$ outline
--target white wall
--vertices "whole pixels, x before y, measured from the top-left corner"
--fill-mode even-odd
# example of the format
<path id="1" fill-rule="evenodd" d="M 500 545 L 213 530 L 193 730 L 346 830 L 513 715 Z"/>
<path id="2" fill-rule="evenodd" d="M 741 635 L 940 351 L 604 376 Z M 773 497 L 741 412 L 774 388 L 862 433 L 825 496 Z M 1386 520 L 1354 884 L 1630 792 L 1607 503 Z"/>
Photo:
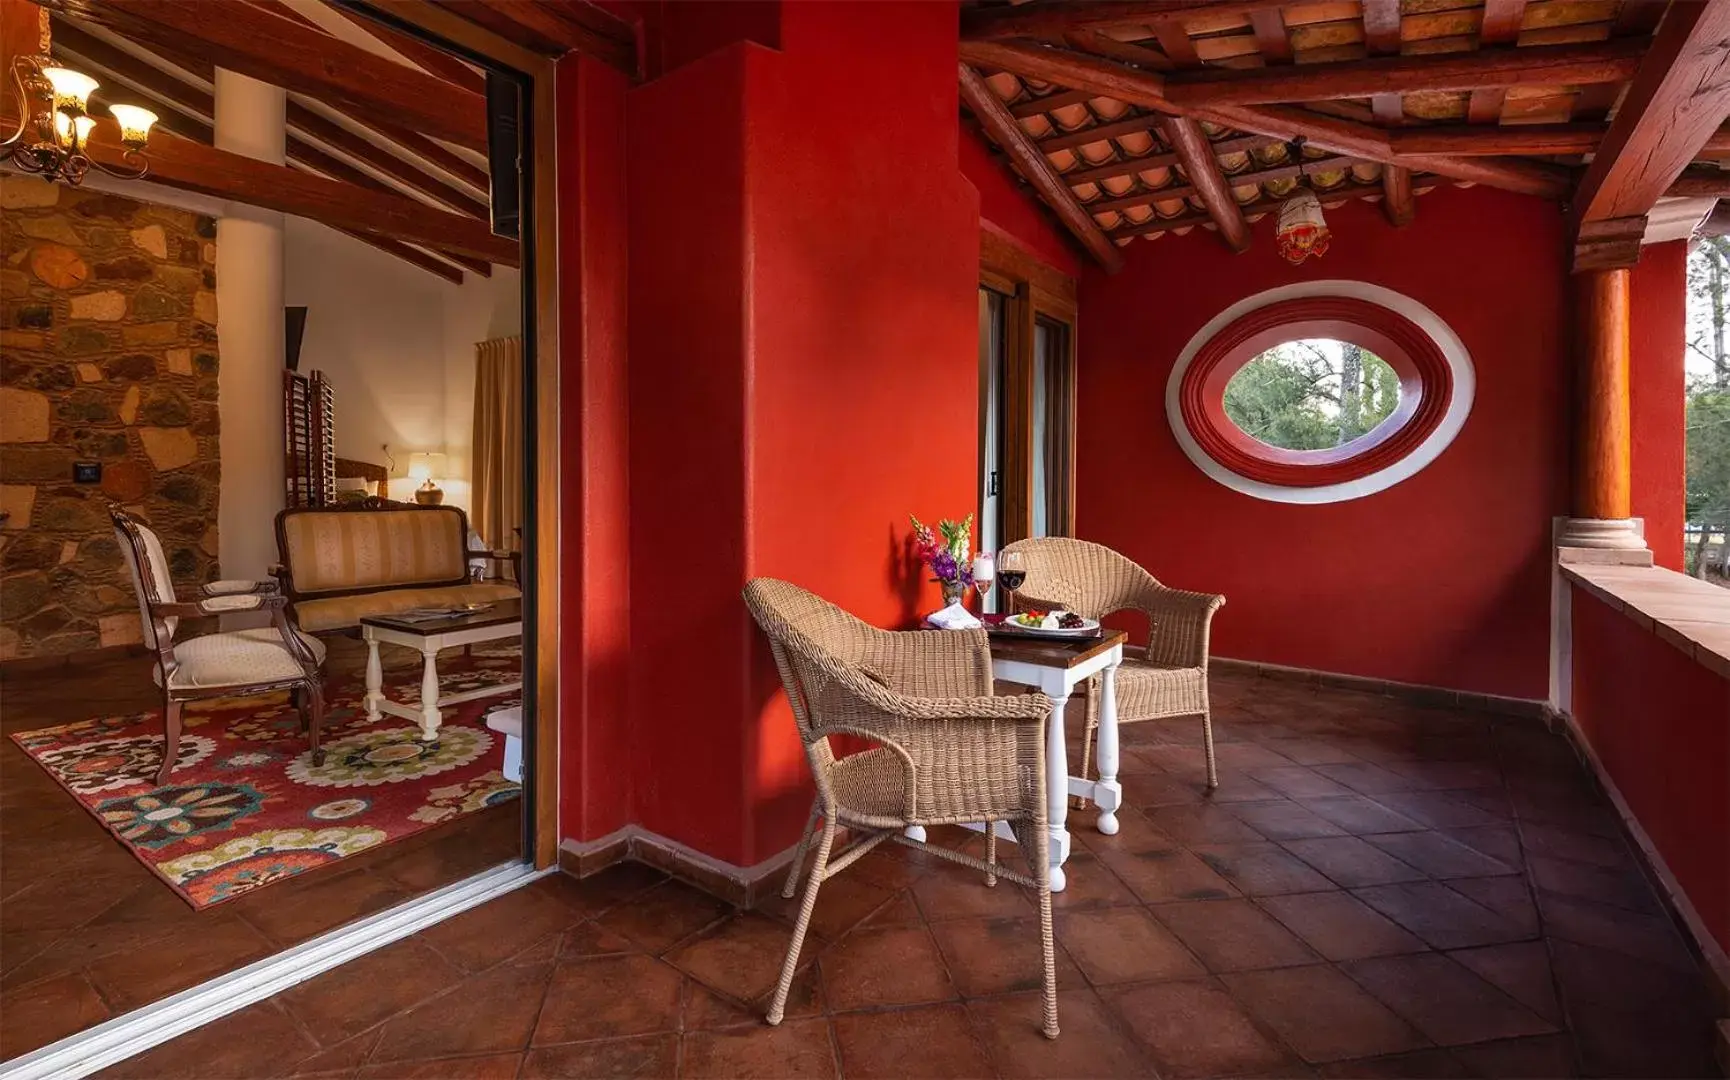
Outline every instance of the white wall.
<path id="1" fill-rule="evenodd" d="M 391 496 L 408 499 L 416 485 L 405 477 L 409 454 L 418 451 L 446 452 L 449 475 L 438 478 L 449 503 L 469 507 L 469 451 L 471 440 L 475 341 L 521 332 L 519 273 L 498 266 L 490 279 L 467 272 L 461 288 L 348 236 L 304 219 L 289 218 L 286 242 L 285 304 L 308 307 L 299 371 L 323 370 L 335 390 L 337 456 L 388 465 L 384 444 L 395 462 Z"/>

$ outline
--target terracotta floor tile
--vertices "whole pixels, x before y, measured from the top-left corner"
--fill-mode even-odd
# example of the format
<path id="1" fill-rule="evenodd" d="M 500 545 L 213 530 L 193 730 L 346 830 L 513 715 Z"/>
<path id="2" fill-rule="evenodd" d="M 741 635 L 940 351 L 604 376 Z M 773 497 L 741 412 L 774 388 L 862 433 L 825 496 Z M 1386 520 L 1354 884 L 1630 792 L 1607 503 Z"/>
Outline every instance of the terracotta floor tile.
<path id="1" fill-rule="evenodd" d="M 1313 769 L 1316 773 L 1362 794 L 1373 796 L 1383 793 L 1411 791 L 1429 788 L 1431 784 L 1423 780 L 1391 771 L 1378 765 L 1366 762 L 1315 765 Z"/>
<path id="2" fill-rule="evenodd" d="M 1037 989 L 1042 986 L 1043 966 L 1038 918 L 1034 917 L 1010 920 L 982 918 L 944 921 L 930 927 L 954 984 L 962 995 L 969 997 Z M 1058 945 L 1053 953 L 1059 988 L 1086 985 L 1070 954 Z"/>
<path id="3" fill-rule="evenodd" d="M 1360 760 L 1353 754 L 1330 740 L 1306 737 L 1284 737 L 1263 739 L 1261 745 L 1300 765 L 1316 765 Z"/>
<path id="4" fill-rule="evenodd" d="M 1717 1068 L 1713 1060 L 1712 1028 L 1683 1018 L 1657 1013 L 1626 1013 L 1593 1004 L 1569 1005 L 1583 1075 L 1595 1077 L 1664 1078 L 1692 1078 L 1713 1076 Z"/>
<path id="5" fill-rule="evenodd" d="M 693 1033 L 684 1038 L 680 1076 L 687 1078 L 753 1078 L 764 1077 L 791 1078 L 823 1078 L 837 1075 L 828 1022 L 820 1018 L 788 1021 L 776 1027 L 735 1028 Z"/>
<path id="6" fill-rule="evenodd" d="M 1255 896 L 1334 889 L 1334 883 L 1275 843 L 1200 846 L 1192 849 L 1204 862 L 1245 894 Z"/>
<path id="7" fill-rule="evenodd" d="M 1453 951 L 1449 956 L 1551 1023 L 1562 1023 L 1562 1011 L 1556 997 L 1555 982 L 1546 945 L 1542 942 L 1519 943 Z"/>
<path id="8" fill-rule="evenodd" d="M 1317 771 L 1323 768 L 1341 768 L 1346 766 L 1292 766 L 1270 767 L 1250 770 L 1248 774 L 1250 778 L 1289 798 L 1301 799 L 1334 797 L 1351 795 L 1353 790 Z"/>
<path id="9" fill-rule="evenodd" d="M 958 865 L 937 868 L 913 884 L 911 892 L 920 910 L 927 920 L 936 921 L 957 918 L 986 917 L 1011 918 L 1036 913 L 1036 908 L 1027 889 L 1002 880 L 996 886 L 986 887 L 984 874 Z"/>
<path id="10" fill-rule="evenodd" d="M 0 1060 L 6 1060 L 32 1051 L 109 1018 L 109 1010 L 88 980 L 81 974 L 74 973 L 45 980 L 0 994 Z"/>
<path id="11" fill-rule="evenodd" d="M 1133 905 L 1140 902 L 1136 896 L 1108 865 L 1084 849 L 1076 849 L 1065 864 L 1067 880 L 1065 890 L 1052 894 L 1052 909 L 1057 912 L 1096 909 L 1106 907 Z M 1037 911 L 1037 897 L 1029 889 L 1026 895 L 1030 910 Z"/>
<path id="12" fill-rule="evenodd" d="M 1522 821 L 1519 825 L 1519 832 L 1526 848 L 1531 854 L 1592 864 L 1612 869 L 1627 869 L 1633 865 L 1632 853 L 1619 837 L 1604 837 L 1532 821 Z"/>
<path id="13" fill-rule="evenodd" d="M 925 920 L 912 896 L 910 891 L 901 891 L 893 894 L 891 899 L 863 920 L 859 925 L 877 927 L 895 925 L 909 925 L 922 924 Z M 815 928 L 816 917 L 814 913 L 813 920 L 813 928 Z"/>
<path id="14" fill-rule="evenodd" d="M 146 884 L 129 875 L 79 879 L 74 888 L 61 874 L 40 880 L 10 894 L 0 905 L 0 927 L 28 927 L 34 930 L 64 930 L 83 925 L 97 918 L 130 892 L 140 889 Z M 166 895 L 184 908 L 188 906 L 163 885 L 151 891 Z M 0 838 L 0 850 L 6 850 L 6 841 Z"/>
<path id="15" fill-rule="evenodd" d="M 309 883 L 291 893 L 272 895 L 264 889 L 244 896 L 223 908 L 230 914 L 239 914 L 277 945 L 285 949 L 340 925 L 377 912 L 409 898 L 411 893 L 388 878 L 360 869 Z M 275 887 L 289 887 L 300 883 L 291 881 Z"/>
<path id="16" fill-rule="evenodd" d="M 668 875 L 647 865 L 634 862 L 620 862 L 581 880 L 563 874 L 544 877 L 527 888 L 543 890 L 556 899 L 591 915 L 597 915 L 635 897 L 668 879 Z"/>
<path id="17" fill-rule="evenodd" d="M 1070 913 L 1058 918 L 1056 930 L 1058 942 L 1095 986 L 1122 983 L 1195 977 L 1206 973 L 1202 965 L 1170 930 L 1141 908 L 1115 908 L 1097 911 Z"/>
<path id="18" fill-rule="evenodd" d="M 386 1022 L 378 1045 L 371 1056 L 374 1062 L 403 1061 L 513 1051 L 527 1048 L 553 968 L 550 964 L 524 966 L 503 964 L 469 978 L 442 995 Z"/>
<path id="19" fill-rule="evenodd" d="M 1511 865 L 1434 831 L 1370 835 L 1364 838 L 1370 844 L 1433 878 L 1444 879 L 1495 876 L 1519 873 L 1519 863 Z"/>
<path id="20" fill-rule="evenodd" d="M 297 1077 L 353 1077 L 370 1057 L 382 1034 L 382 1028 L 374 1028 L 295 1062 L 290 1075 Z"/>
<path id="21" fill-rule="evenodd" d="M 1426 879 L 1424 873 L 1396 857 L 1356 836 L 1340 836 L 1284 841 L 1282 846 L 1320 872 L 1338 886 L 1352 888 Z"/>
<path id="22" fill-rule="evenodd" d="M 1309 811 L 1295 801 L 1282 799 L 1274 802 L 1254 802 L 1230 804 L 1230 811 L 1268 839 L 1277 841 L 1281 840 L 1344 835 L 1344 830 Z"/>
<path id="23" fill-rule="evenodd" d="M 158 1078 L 228 1080 L 242 1078 L 285 1076 L 295 1064 L 317 1050 L 316 1044 L 274 1002 L 264 1001 L 232 1013 L 137 1056 L 118 1063 L 98 1075 L 119 1080 L 154 1080 Z"/>
<path id="24" fill-rule="evenodd" d="M 1538 900 L 1546 934 L 1581 944 L 1590 945 L 1684 970 L 1693 970 L 1694 964 L 1674 927 L 1665 918 L 1544 893 Z"/>
<path id="25" fill-rule="evenodd" d="M 277 1000 L 302 1023 L 321 1046 L 330 1047 L 459 983 L 465 974 L 416 936 L 404 939 L 339 966 L 277 995 Z"/>
<path id="26" fill-rule="evenodd" d="M 742 913 L 677 948 L 664 958 L 674 966 L 727 995 L 741 1001 L 754 1000 L 776 984 L 791 936 L 788 925 L 754 913 Z M 802 966 L 811 963 L 822 947 L 820 939 L 808 936 L 800 961 Z"/>
<path id="27" fill-rule="evenodd" d="M 519 1051 L 511 1053 L 457 1057 L 426 1061 L 381 1063 L 364 1066 L 359 1073 L 359 1080 L 515 1080 L 524 1056 Z"/>
<path id="28" fill-rule="evenodd" d="M 616 956 L 560 964 L 553 971 L 531 1040 L 535 1046 L 603 1038 L 614 1038 L 678 1030 L 684 981 L 675 969 L 649 956 Z"/>
<path id="29" fill-rule="evenodd" d="M 604 1040 L 530 1049 L 523 1059 L 519 1076 L 527 1080 L 561 1080 L 574 1077 L 593 1078 L 642 1078 L 652 1080 L 674 1076 L 677 1068 L 679 1037 L 671 1033 L 633 1038 Z"/>
<path id="30" fill-rule="evenodd" d="M 848 870 L 822 884 L 810 928 L 826 940 L 837 939 L 894 899 L 897 892 L 878 885 Z M 753 910 L 783 921 L 790 926 L 795 922 L 803 899 L 804 885 L 801 881 L 801 886 L 793 898 L 782 898 L 778 891 L 760 901 Z"/>
<path id="31" fill-rule="evenodd" d="M 1462 894 L 1499 915 L 1527 936 L 1536 936 L 1540 928 L 1540 920 L 1530 884 L 1524 876 L 1500 876 L 1502 877 L 1458 879 L 1450 880 L 1447 884 L 1450 889 Z"/>
<path id="32" fill-rule="evenodd" d="M 1240 895 L 1236 888 L 1195 855 L 1181 848 L 1168 847 L 1142 851 L 1103 851 L 1098 857 L 1144 904 L 1186 899 L 1218 899 Z"/>
<path id="33" fill-rule="evenodd" d="M 1147 1077 L 1149 1071 L 1143 1050 L 1123 1031 L 1114 1014 L 1092 990 L 1059 991 L 1058 1002 L 1060 1036 L 1053 1041 L 1042 1034 L 1042 999 L 1039 993 L 1015 994 L 968 1001 L 967 1010 L 999 1076 L 1062 1078 Z"/>
<path id="34" fill-rule="evenodd" d="M 1153 915 L 1176 935 L 1214 973 L 1317 963 L 1319 957 L 1277 921 L 1248 900 L 1224 900 L 1159 905 L 1150 909 Z"/>
<path id="35" fill-rule="evenodd" d="M 557 958 L 565 961 L 609 955 L 638 953 L 643 951 L 638 945 L 592 920 L 587 920 L 567 929 L 560 938 L 556 953 Z"/>
<path id="36" fill-rule="evenodd" d="M 1342 966 L 1347 974 L 1436 1043 L 1448 1046 L 1551 1033 L 1555 1027 L 1462 965 L 1435 953 L 1357 961 Z"/>
<path id="37" fill-rule="evenodd" d="M 1633 869 L 1619 869 L 1537 855 L 1533 855 L 1528 861 L 1531 878 L 1539 890 L 1572 898 L 1625 909 L 1650 915 L 1660 915 L 1663 910 L 1654 892 L 1643 876 Z"/>
<path id="38" fill-rule="evenodd" d="M 1506 918 L 1439 882 L 1415 882 L 1354 890 L 1354 895 L 1436 948 L 1451 949 L 1503 943 L 1525 939 L 1532 935 Z"/>
<path id="39" fill-rule="evenodd" d="M 1329 1063 L 1319 1070 L 1320 1076 L 1329 1080 L 1451 1080 L 1472 1075 L 1452 1052 L 1438 1049 Z"/>
<path id="40" fill-rule="evenodd" d="M 1508 820 L 1509 814 L 1498 814 L 1455 792 L 1425 791 L 1386 792 L 1375 797 L 1376 801 L 1418 823 L 1433 829 L 1478 827 L 1502 824 Z"/>
<path id="41" fill-rule="evenodd" d="M 732 905 L 681 881 L 669 879 L 633 897 L 628 903 L 621 904 L 597 918 L 600 925 L 629 939 L 651 952 L 658 953 L 734 912 Z"/>
<path id="42" fill-rule="evenodd" d="M 1376 801 L 1361 795 L 1347 795 L 1335 798 L 1306 798 L 1298 800 L 1304 808 L 1353 835 L 1421 830 L 1424 826 Z"/>
<path id="43" fill-rule="evenodd" d="M 1236 843 L 1261 841 L 1265 838 L 1239 816 L 1226 809 L 1225 805 L 1203 804 L 1202 805 L 1157 807 L 1148 812 L 1148 816 L 1155 826 L 1172 839 L 1183 845 L 1215 843 Z"/>
<path id="44" fill-rule="evenodd" d="M 1511 823 L 1498 825 L 1441 829 L 1435 830 L 1438 834 L 1502 863 L 1516 871 L 1525 866 L 1526 856 L 1520 842 L 1517 829 Z"/>
<path id="45" fill-rule="evenodd" d="M 1103 996 L 1154 1059 L 1161 1077 L 1178 1078 L 1248 1075 L 1265 1076 L 1286 1072 L 1294 1063 L 1291 1054 L 1261 1032 L 1240 1005 L 1213 980 L 1192 980 L 1137 986 L 1105 991 Z"/>
<path id="46" fill-rule="evenodd" d="M 825 999 L 834 1011 L 929 1003 L 952 999 L 958 994 L 930 931 L 920 927 L 861 928 L 821 954 L 819 966 Z"/>
<path id="47" fill-rule="evenodd" d="M 1254 1017 L 1270 1027 L 1308 1062 L 1317 1063 L 1398 1053 L 1421 1048 L 1427 1043 L 1419 1033 L 1338 970 L 1325 966 L 1238 973 L 1221 977 L 1226 986 Z"/>
<path id="48" fill-rule="evenodd" d="M 1329 961 L 1339 961 L 1423 951 L 1428 947 L 1424 942 L 1348 893 L 1335 891 L 1262 898 L 1260 905 Z"/>
<path id="49" fill-rule="evenodd" d="M 982 1043 L 977 1039 L 964 1006 L 952 1004 L 921 1008 L 839 1015 L 833 1021 L 843 1074 L 849 1078 L 895 1080 L 906 1077 L 969 1078 L 991 1075 L 991 1066 Z"/>
<path id="50" fill-rule="evenodd" d="M 1568 1011 L 1587 1006 L 1628 1014 L 1659 1014 L 1705 1021 L 1714 1011 L 1709 1001 L 1700 996 L 1701 975 L 1695 970 L 1683 970 L 1609 950 L 1553 938 L 1548 944 L 1556 980 Z"/>
<path id="51" fill-rule="evenodd" d="M 426 942 L 457 965 L 470 972 L 488 968 L 520 952 L 541 939 L 556 936 L 580 921 L 580 912 L 544 894 L 523 887 L 434 925 L 422 934 Z"/>
<path id="52" fill-rule="evenodd" d="M 1575 1051 L 1570 1039 L 1562 1035 L 1547 1035 L 1485 1043 L 1454 1048 L 1453 1054 L 1468 1070 L 1470 1075 L 1488 1080 L 1528 1080 L 1533 1077 L 1558 1078 L 1571 1078 L 1579 1075 Z"/>
<path id="53" fill-rule="evenodd" d="M 116 1013 L 142 1006 L 273 953 L 276 947 L 254 928 L 238 918 L 218 916 L 207 924 L 184 928 L 144 949 L 106 956 L 86 969 L 92 983 Z"/>

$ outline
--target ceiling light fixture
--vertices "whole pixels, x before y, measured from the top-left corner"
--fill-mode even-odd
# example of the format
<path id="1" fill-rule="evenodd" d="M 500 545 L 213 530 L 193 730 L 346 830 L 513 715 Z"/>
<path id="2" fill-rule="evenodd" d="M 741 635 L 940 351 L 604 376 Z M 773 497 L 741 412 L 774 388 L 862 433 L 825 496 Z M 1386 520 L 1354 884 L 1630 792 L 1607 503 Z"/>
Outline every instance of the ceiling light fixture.
<path id="1" fill-rule="evenodd" d="M 1299 168 L 1297 190 L 1280 206 L 1276 234 L 1277 245 L 1281 255 L 1293 265 L 1301 264 L 1308 256 L 1323 257 L 1328 249 L 1331 236 L 1319 199 L 1305 183 L 1303 148 L 1306 139 L 1300 135 L 1287 144 L 1289 154 Z"/>
<path id="2" fill-rule="evenodd" d="M 78 186 L 92 165 L 121 179 L 140 179 L 148 172 L 149 162 L 144 156 L 150 129 L 159 117 L 148 109 L 116 103 L 108 107 L 119 126 L 123 160 L 128 167 L 116 168 L 92 159 L 88 154 L 88 138 L 98 121 L 88 114 L 88 97 L 99 85 L 95 79 L 70 68 L 56 66 L 46 54 L 16 57 L 11 72 L 19 117 L 17 130 L 0 145 L 0 162 L 8 161 L 24 172 L 42 175 L 45 179 Z"/>

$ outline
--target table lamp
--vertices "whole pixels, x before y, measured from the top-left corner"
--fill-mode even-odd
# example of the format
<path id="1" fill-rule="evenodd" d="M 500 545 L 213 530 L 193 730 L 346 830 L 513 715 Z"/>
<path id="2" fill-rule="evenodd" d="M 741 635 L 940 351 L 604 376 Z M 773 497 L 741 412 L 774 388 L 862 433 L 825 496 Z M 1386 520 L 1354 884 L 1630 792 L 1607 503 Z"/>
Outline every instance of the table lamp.
<path id="1" fill-rule="evenodd" d="M 409 479 L 423 481 L 415 493 L 416 502 L 422 505 L 441 505 L 445 493 L 435 483 L 434 477 L 446 471 L 447 456 L 443 453 L 429 452 L 410 453 L 407 472 Z"/>

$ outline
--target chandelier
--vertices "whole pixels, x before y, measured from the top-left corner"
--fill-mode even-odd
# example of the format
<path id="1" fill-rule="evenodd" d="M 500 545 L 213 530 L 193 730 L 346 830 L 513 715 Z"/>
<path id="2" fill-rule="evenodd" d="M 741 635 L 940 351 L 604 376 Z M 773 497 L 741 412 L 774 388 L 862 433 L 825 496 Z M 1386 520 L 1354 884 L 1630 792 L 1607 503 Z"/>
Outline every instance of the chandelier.
<path id="1" fill-rule="evenodd" d="M 1326 254 L 1331 240 L 1331 233 L 1325 219 L 1320 201 L 1312 190 L 1304 184 L 1303 147 L 1305 139 L 1301 136 L 1288 143 L 1289 154 L 1299 168 L 1298 189 L 1280 206 L 1275 239 L 1281 255 L 1293 265 L 1301 264 L 1309 256 L 1321 257 Z"/>
<path id="2" fill-rule="evenodd" d="M 0 162 L 9 161 L 21 170 L 76 187 L 92 165 L 123 180 L 142 178 L 150 166 L 143 153 L 157 115 L 145 108 L 123 104 L 111 104 L 108 110 L 120 127 L 121 156 L 127 167 L 117 168 L 92 159 L 87 153 L 87 139 L 98 121 L 88 114 L 88 97 L 99 86 L 96 80 L 76 70 L 54 65 L 47 55 L 16 57 L 11 73 L 19 112 L 18 129 L 0 145 Z"/>

